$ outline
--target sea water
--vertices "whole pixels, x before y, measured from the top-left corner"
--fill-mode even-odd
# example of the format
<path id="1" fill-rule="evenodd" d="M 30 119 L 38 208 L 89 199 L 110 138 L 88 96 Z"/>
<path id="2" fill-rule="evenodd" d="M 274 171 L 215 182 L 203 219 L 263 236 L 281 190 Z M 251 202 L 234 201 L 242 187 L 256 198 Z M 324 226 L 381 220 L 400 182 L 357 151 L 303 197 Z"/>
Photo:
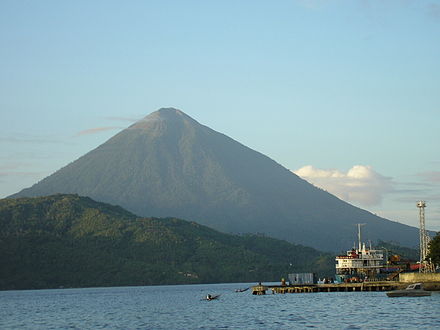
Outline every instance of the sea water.
<path id="1" fill-rule="evenodd" d="M 234 289 L 242 289 L 253 284 L 213 284 L 209 285 L 193 285 L 70 289 L 15 291 L 0 291 L 0 329 L 205 329 L 300 329 L 307 328 L 330 329 L 440 329 L 440 293 L 434 293 L 429 297 L 407 298 L 388 298 L 384 292 L 342 292 L 320 293 L 279 294 L 260 296 L 252 296 L 251 290 L 236 293 Z M 219 299 L 211 301 L 204 300 L 207 294 L 220 294 Z"/>

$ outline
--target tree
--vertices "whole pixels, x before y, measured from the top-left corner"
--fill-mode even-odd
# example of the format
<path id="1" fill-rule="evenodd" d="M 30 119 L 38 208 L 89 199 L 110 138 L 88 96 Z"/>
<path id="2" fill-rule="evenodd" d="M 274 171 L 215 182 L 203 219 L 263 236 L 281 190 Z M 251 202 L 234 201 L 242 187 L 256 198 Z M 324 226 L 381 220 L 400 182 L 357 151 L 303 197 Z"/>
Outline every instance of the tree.
<path id="1" fill-rule="evenodd" d="M 429 246 L 429 251 L 428 258 L 430 258 L 433 263 L 437 265 L 440 265 L 440 232 L 438 232 L 436 236 L 430 241 Z"/>

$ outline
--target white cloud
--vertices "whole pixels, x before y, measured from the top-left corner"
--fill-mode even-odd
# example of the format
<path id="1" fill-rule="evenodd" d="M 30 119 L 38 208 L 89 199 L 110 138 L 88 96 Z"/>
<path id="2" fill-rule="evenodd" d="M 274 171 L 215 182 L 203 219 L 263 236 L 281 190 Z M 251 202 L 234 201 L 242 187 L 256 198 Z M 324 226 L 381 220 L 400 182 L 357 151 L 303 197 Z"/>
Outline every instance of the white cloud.
<path id="1" fill-rule="evenodd" d="M 105 131 L 111 130 L 122 129 L 122 127 L 112 126 L 108 126 L 110 127 L 99 127 L 87 129 L 79 132 L 75 135 L 78 136 L 87 135 L 99 133 Z"/>
<path id="2" fill-rule="evenodd" d="M 419 173 L 418 176 L 423 178 L 425 181 L 436 184 L 440 183 L 440 171 L 426 171 L 428 172 Z"/>
<path id="3" fill-rule="evenodd" d="M 53 143 L 66 143 L 62 141 L 61 142 L 60 138 L 55 137 L 33 136 L 19 133 L 14 136 L 4 137 L 0 136 L 0 143 L 34 143 L 38 144 Z"/>
<path id="4" fill-rule="evenodd" d="M 335 195 L 343 200 L 364 206 L 370 206 L 377 205 L 381 203 L 384 195 L 389 192 L 393 191 L 393 183 L 391 178 L 383 176 L 375 171 L 371 166 L 359 165 L 354 166 L 345 173 L 335 169 L 319 169 L 309 165 L 294 171 L 294 173 L 311 183 Z"/>
<path id="5" fill-rule="evenodd" d="M 427 7 L 428 15 L 432 18 L 436 19 L 440 19 L 440 4 L 436 3 L 431 3 L 427 5 Z"/>

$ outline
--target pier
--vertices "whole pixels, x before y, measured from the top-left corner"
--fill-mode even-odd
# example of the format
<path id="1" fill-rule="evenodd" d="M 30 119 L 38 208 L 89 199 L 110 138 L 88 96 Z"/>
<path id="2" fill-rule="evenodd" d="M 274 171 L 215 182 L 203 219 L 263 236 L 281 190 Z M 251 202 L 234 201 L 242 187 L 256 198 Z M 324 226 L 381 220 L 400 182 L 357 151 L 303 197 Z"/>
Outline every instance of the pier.
<path id="1" fill-rule="evenodd" d="M 265 285 L 261 284 L 252 287 L 252 294 L 257 295 L 263 295 L 268 292 L 273 294 L 300 293 L 336 292 L 377 291 L 389 291 L 403 289 L 408 285 L 407 283 L 392 281 L 371 281 L 373 282 L 351 283 L 341 283 L 319 284 L 295 285 Z"/>
<path id="2" fill-rule="evenodd" d="M 282 280 L 280 285 L 265 285 L 260 283 L 257 285 L 252 287 L 252 294 L 257 295 L 263 295 L 268 292 L 273 294 L 300 293 L 334 292 L 381 291 L 390 291 L 404 289 L 411 283 L 423 283 L 424 290 L 431 291 L 440 291 L 440 273 L 432 273 L 428 274 L 424 273 L 400 273 L 398 281 L 366 281 L 359 283 L 349 283 L 307 284 L 297 285 L 299 284 L 287 284 L 286 281 Z"/>

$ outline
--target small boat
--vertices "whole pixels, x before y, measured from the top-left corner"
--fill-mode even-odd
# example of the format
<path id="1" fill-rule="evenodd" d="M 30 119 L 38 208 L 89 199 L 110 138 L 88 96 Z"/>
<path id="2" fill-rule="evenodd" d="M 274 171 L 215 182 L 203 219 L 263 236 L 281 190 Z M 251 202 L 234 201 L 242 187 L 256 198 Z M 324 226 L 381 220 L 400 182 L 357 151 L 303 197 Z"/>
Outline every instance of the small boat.
<path id="1" fill-rule="evenodd" d="M 208 294 L 205 298 L 205 300 L 209 301 L 217 299 L 221 296 L 219 295 L 212 295 Z"/>
<path id="2" fill-rule="evenodd" d="M 398 290 L 392 291 L 386 293 L 388 297 L 416 297 L 427 296 L 431 296 L 431 292 L 427 291 L 426 292 L 423 288 L 422 283 L 416 283 L 409 285 L 406 289 L 402 290 Z"/>
<path id="3" fill-rule="evenodd" d="M 236 289 L 235 292 L 244 292 L 248 290 L 250 288 L 248 287 L 249 288 L 240 289 Z"/>

